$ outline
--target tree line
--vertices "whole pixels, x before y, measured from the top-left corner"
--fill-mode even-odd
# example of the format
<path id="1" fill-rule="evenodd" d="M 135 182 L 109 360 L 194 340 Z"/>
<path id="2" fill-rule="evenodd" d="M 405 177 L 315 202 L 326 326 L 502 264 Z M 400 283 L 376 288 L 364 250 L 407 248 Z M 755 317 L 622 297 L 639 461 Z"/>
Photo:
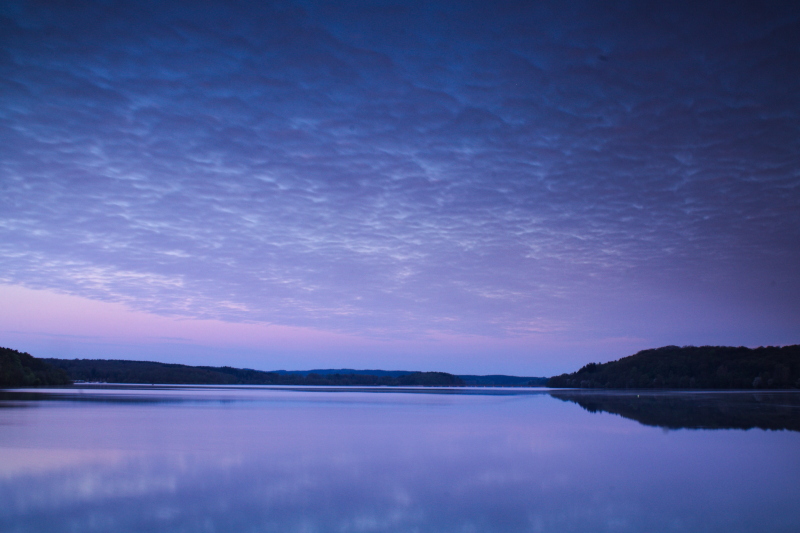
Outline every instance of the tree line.
<path id="1" fill-rule="evenodd" d="M 42 360 L 34 357 L 27 353 L 8 348 L 0 347 L 0 387 L 54 386 L 71 384 L 72 382 L 65 371 L 48 364 Z"/>
<path id="2" fill-rule="evenodd" d="M 59 359 L 44 359 L 45 362 L 65 371 L 72 380 L 90 382 L 173 384 L 273 385 L 346 386 L 463 386 L 464 382 L 455 375 L 442 372 L 412 372 L 402 375 L 324 374 L 309 373 L 305 375 L 262 371 L 229 367 L 194 366 L 154 362 L 121 360 Z"/>
<path id="3" fill-rule="evenodd" d="M 647 389 L 652 388 L 689 389 L 779 389 L 800 388 L 800 345 L 779 347 L 762 347 L 751 349 L 746 347 L 694 346 L 671 346 L 641 351 L 633 355 L 606 363 L 590 363 L 573 373 L 551 377 L 547 382 L 548 387 L 563 388 Z"/>

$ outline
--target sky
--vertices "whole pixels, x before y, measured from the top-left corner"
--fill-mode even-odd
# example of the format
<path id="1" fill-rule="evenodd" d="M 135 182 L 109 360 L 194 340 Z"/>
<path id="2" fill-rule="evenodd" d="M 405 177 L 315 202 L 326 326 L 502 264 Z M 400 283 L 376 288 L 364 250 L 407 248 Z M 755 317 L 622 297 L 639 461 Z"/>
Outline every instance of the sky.
<path id="1" fill-rule="evenodd" d="M 0 344 L 44 357 L 119 358 L 271 369 L 370 368 L 551 375 L 663 345 L 780 345 L 800 343 L 800 2 L 349 1 L 345 2 L 137 1 L 5 1 L 0 6 Z"/>

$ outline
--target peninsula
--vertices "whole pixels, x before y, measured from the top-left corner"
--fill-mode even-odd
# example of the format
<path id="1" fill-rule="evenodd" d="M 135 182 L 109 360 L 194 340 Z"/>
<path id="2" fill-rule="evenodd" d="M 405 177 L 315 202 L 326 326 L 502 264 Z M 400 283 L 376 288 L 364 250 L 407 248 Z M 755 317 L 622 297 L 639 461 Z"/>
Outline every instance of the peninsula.
<path id="1" fill-rule="evenodd" d="M 683 347 L 671 346 L 641 351 L 633 355 L 606 363 L 589 363 L 576 372 L 552 377 L 547 382 L 548 387 L 561 388 L 648 389 L 652 388 L 671 389 L 781 389 L 800 388 L 800 344 L 780 347 L 761 347 L 753 349 L 741 347 L 704 346 L 700 347 L 688 346 Z"/>

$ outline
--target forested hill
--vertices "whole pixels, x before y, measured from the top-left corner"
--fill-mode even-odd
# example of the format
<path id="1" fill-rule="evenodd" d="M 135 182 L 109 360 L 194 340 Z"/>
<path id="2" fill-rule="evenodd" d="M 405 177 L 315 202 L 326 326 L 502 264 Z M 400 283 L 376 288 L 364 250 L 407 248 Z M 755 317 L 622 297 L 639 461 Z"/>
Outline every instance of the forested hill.
<path id="1" fill-rule="evenodd" d="M 66 371 L 70 378 L 76 381 L 119 383 L 184 384 L 295 385 L 327 385 L 380 386 L 463 386 L 464 382 L 456 376 L 441 372 L 411 372 L 400 375 L 318 374 L 312 373 L 306 374 L 282 373 L 224 367 L 194 366 L 153 362 L 121 360 L 55 359 L 43 359 L 48 363 Z"/>
<path id="2" fill-rule="evenodd" d="M 34 357 L 27 353 L 7 348 L 0 347 L 0 387 L 20 387 L 58 385 L 70 384 L 71 382 L 67 374 L 64 370 L 53 367 L 42 360 Z"/>
<path id="3" fill-rule="evenodd" d="M 671 346 L 641 351 L 634 355 L 603 364 L 590 363 L 576 372 L 553 377 L 548 380 L 547 386 L 557 388 L 573 387 L 590 388 L 676 388 L 699 389 L 754 389 L 762 388 L 779 389 L 800 388 L 800 345 L 780 347 L 762 347 L 754 349 L 743 347 L 694 346 L 683 347 Z"/>
<path id="4" fill-rule="evenodd" d="M 492 387 L 544 387 L 548 379 L 545 377 L 525 377 L 505 375 L 459 375 L 458 377 L 464 381 L 467 386 Z"/>
<path id="5" fill-rule="evenodd" d="M 545 377 L 528 377 L 492 374 L 494 375 L 456 375 L 468 386 L 491 387 L 544 387 L 548 379 Z M 411 371 L 393 370 L 389 371 L 383 370 L 359 370 L 342 368 L 344 369 L 321 369 L 297 371 L 293 371 L 279 370 L 274 372 L 281 374 L 307 375 L 312 373 L 321 375 L 340 374 L 372 375 L 377 376 L 393 376 L 395 377 L 414 373 Z"/>

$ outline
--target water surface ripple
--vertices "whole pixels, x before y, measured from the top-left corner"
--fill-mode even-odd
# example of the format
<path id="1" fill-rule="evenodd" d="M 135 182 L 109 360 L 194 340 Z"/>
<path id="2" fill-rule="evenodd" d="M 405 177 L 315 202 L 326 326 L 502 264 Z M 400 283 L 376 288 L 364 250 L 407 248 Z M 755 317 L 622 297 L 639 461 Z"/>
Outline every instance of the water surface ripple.
<path id="1" fill-rule="evenodd" d="M 723 532 L 800 531 L 800 396 L 797 392 L 729 393 L 547 391 L 526 389 L 336 389 L 289 387 L 106 387 L 0 391 L 0 530 L 6 532 L 230 532 Z"/>

